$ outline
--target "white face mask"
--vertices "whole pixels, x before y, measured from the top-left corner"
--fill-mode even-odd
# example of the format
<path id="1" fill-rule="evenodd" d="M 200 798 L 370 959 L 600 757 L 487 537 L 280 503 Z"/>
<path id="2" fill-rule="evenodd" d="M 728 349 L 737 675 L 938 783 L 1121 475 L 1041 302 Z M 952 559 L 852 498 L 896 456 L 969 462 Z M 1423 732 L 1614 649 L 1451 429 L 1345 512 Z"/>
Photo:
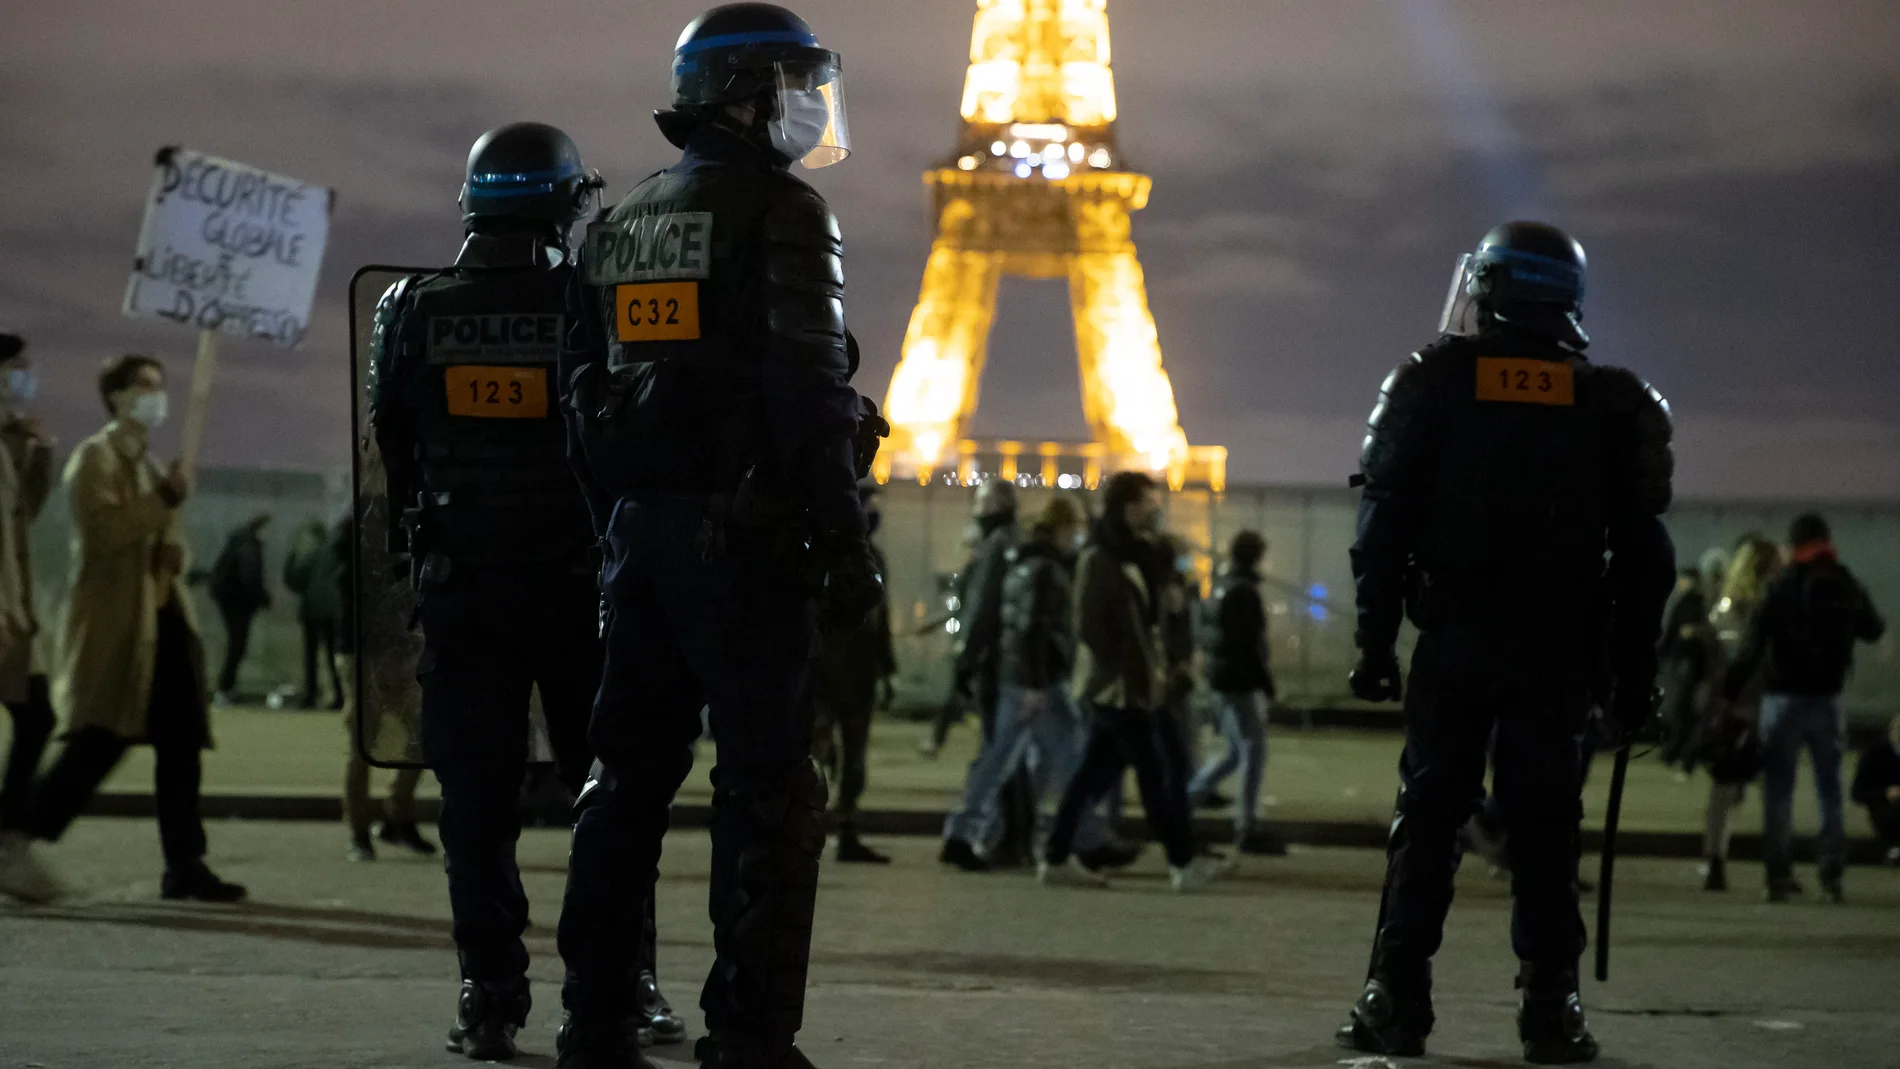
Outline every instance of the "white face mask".
<path id="1" fill-rule="evenodd" d="M 23 406 L 29 404 L 34 400 L 37 390 L 37 378 L 32 370 L 24 368 L 8 369 L 5 374 L 3 386 L 7 402 L 15 406 Z"/>
<path id="2" fill-rule="evenodd" d="M 125 413 L 126 417 L 141 424 L 148 430 L 156 429 L 164 422 L 168 413 L 168 396 L 163 390 L 143 392 L 136 395 L 127 406 Z"/>
<path id="3" fill-rule="evenodd" d="M 768 124 L 770 138 L 774 148 L 794 162 L 801 160 L 823 142 L 826 130 L 830 124 L 831 108 L 820 90 L 788 90 L 780 94 L 780 106 L 783 114 Z"/>

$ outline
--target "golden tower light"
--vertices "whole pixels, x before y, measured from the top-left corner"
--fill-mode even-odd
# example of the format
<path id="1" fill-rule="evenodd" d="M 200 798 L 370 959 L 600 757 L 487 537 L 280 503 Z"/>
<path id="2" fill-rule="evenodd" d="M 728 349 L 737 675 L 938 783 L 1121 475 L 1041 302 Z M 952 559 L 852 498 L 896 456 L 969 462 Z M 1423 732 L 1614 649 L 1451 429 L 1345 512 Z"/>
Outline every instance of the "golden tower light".
<path id="1" fill-rule="evenodd" d="M 1083 401 L 1094 448 L 1078 452 L 1086 461 L 1085 485 L 1095 485 L 1103 464 L 1167 472 L 1170 484 L 1224 482 L 1225 452 L 1217 447 L 1190 448 L 1179 422 L 1130 228 L 1130 214 L 1146 205 L 1152 179 L 1122 168 L 1115 135 L 1116 99 L 1111 68 L 1106 0 L 979 0 L 961 109 L 963 121 L 955 158 L 925 175 L 936 218 L 936 236 L 884 409 L 895 430 L 877 470 L 880 480 L 896 474 L 926 481 L 951 463 L 966 482 L 980 448 L 965 438 L 977 401 L 999 284 L 1004 276 L 1069 279 Z M 995 447 L 1014 478 L 1023 446 L 1012 441 Z M 1043 445 L 1038 478 L 1057 470 L 1049 445 Z"/>

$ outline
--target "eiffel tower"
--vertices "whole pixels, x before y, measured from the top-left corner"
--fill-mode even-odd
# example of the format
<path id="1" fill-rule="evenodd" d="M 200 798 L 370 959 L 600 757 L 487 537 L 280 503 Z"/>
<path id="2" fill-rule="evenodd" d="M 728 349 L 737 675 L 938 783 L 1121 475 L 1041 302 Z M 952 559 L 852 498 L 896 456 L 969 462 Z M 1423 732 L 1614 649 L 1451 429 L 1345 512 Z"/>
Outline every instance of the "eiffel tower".
<path id="1" fill-rule="evenodd" d="M 1224 481 L 1225 449 L 1189 446 L 1179 421 L 1131 232 L 1131 213 L 1146 206 L 1152 178 L 1125 168 L 1119 151 L 1106 0 L 979 0 L 955 156 L 924 176 L 936 219 L 936 235 L 884 409 L 895 429 L 876 474 L 929 480 L 960 453 L 959 478 L 968 482 L 977 451 L 1001 453 L 1000 475 L 1016 480 L 1024 442 L 1004 442 L 988 448 L 965 437 L 975 411 L 999 285 L 1006 276 L 1069 280 L 1085 416 L 1093 441 L 1083 444 L 1044 443 L 1033 447 L 1042 460 L 1038 477 L 1050 485 L 1095 485 L 1104 469 L 1138 468 L 1165 474 L 1172 487 L 1192 482 L 1219 490 Z M 1057 473 L 1067 457 L 1080 457 L 1084 471 L 1073 476 Z"/>

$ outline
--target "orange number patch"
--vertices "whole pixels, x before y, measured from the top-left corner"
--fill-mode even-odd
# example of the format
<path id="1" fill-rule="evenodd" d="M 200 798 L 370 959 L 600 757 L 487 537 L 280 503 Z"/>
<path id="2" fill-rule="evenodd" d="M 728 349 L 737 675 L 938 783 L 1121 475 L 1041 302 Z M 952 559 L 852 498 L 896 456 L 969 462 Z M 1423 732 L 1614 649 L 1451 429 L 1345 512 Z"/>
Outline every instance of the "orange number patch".
<path id="1" fill-rule="evenodd" d="M 1479 358 L 1477 362 L 1476 399 L 1482 401 L 1571 406 L 1575 404 L 1574 371 L 1569 364 L 1533 359 L 1503 358 Z"/>
<path id="2" fill-rule="evenodd" d="M 548 413 L 547 371 L 543 368 L 475 366 L 452 366 L 445 369 L 448 411 L 451 416 L 486 418 L 545 418 Z"/>
<path id="3" fill-rule="evenodd" d="M 664 283 L 621 284 L 615 290 L 618 341 L 624 342 L 642 342 L 684 340 L 695 340 L 701 337 L 697 282 L 668 282 Z"/>

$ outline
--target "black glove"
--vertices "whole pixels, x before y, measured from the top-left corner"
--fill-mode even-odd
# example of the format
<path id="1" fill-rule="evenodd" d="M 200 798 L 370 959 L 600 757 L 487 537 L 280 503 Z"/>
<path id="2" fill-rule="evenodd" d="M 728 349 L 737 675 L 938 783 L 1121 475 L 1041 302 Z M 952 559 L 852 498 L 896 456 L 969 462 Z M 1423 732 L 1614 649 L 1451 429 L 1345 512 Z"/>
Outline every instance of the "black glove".
<path id="1" fill-rule="evenodd" d="M 854 466 L 856 478 L 861 481 L 869 477 L 882 440 L 890 436 L 892 429 L 890 424 L 880 413 L 877 404 L 869 398 L 860 396 L 860 409 L 858 427 L 853 437 Z"/>
<path id="2" fill-rule="evenodd" d="M 1353 695 L 1363 700 L 1376 702 L 1401 700 L 1403 692 L 1403 678 L 1396 651 L 1389 646 L 1376 649 L 1361 649 L 1354 667 L 1349 677 L 1349 686 Z"/>
<path id="3" fill-rule="evenodd" d="M 822 622 L 828 629 L 857 627 L 882 602 L 884 595 L 883 581 L 867 542 L 861 537 L 830 546 L 825 579 Z"/>
<path id="4" fill-rule="evenodd" d="M 1657 718 L 1663 698 L 1662 691 L 1652 683 L 1646 686 L 1618 683 L 1607 714 L 1601 717 L 1599 727 L 1603 748 L 1613 750 L 1627 745 L 1643 732 Z"/>

